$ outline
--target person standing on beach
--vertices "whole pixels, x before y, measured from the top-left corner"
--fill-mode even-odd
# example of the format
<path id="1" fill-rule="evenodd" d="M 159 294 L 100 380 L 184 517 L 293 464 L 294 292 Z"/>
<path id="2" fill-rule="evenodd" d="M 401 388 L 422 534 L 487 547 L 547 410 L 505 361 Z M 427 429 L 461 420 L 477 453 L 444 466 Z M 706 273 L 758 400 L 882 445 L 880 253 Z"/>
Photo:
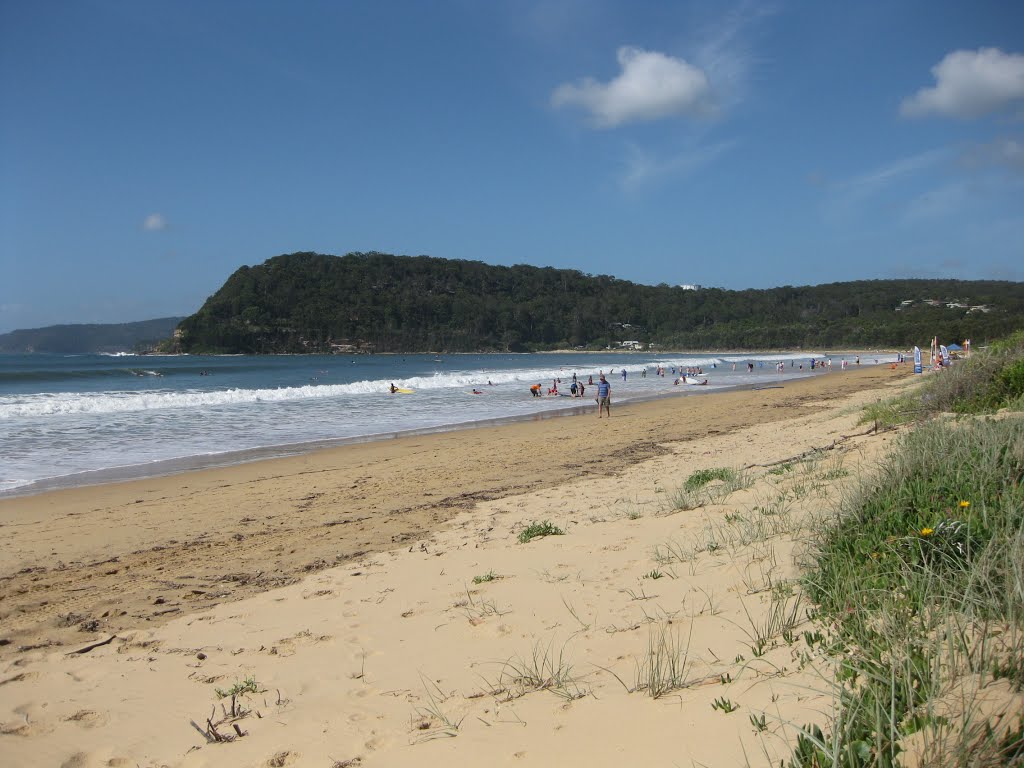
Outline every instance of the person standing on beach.
<path id="1" fill-rule="evenodd" d="M 599 420 L 602 416 L 602 409 L 607 413 L 608 418 L 610 418 L 610 408 L 611 388 L 605 377 L 601 375 L 597 386 L 598 390 L 597 394 L 598 412 Z"/>

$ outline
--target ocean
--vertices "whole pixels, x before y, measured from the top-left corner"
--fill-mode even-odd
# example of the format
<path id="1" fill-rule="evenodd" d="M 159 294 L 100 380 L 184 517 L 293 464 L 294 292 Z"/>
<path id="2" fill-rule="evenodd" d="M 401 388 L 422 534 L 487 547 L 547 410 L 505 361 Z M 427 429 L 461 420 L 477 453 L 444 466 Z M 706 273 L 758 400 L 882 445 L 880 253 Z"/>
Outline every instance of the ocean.
<path id="1" fill-rule="evenodd" d="M 584 407 L 593 410 L 596 386 L 587 387 L 585 399 L 546 395 L 554 380 L 560 378 L 559 392 L 568 394 L 573 373 L 584 382 L 604 371 L 612 384 L 613 406 L 630 401 L 673 396 L 699 396 L 736 386 L 775 386 L 795 376 L 841 375 L 840 362 L 844 356 L 853 364 L 854 354 L 834 355 L 831 373 L 811 372 L 808 363 L 829 353 L 771 354 L 669 354 L 615 353 L 574 353 L 449 355 L 215 356 L 0 354 L 0 496 L 166 474 L 188 469 L 239 463 L 265 457 L 290 455 L 345 442 L 386 439 L 405 434 L 450 430 L 474 424 L 569 414 Z M 674 383 L 680 368 L 702 368 L 706 387 Z M 861 352 L 862 363 L 889 362 L 895 356 Z M 545 397 L 533 398 L 528 387 L 540 383 Z M 391 383 L 414 394 L 390 394 Z M 664 376 L 655 375 L 658 365 L 666 368 Z"/>

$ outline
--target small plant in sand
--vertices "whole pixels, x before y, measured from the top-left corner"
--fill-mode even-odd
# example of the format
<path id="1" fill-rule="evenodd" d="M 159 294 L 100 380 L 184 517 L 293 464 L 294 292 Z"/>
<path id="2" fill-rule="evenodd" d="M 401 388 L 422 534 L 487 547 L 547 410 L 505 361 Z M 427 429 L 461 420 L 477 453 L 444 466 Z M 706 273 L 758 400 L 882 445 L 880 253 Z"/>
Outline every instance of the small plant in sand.
<path id="1" fill-rule="evenodd" d="M 472 581 L 477 585 L 493 581 L 500 578 L 493 570 L 489 570 L 487 573 L 475 576 Z"/>
<path id="2" fill-rule="evenodd" d="M 415 708 L 419 718 L 415 725 L 416 730 L 422 732 L 416 741 L 426 741 L 439 738 L 453 738 L 457 735 L 464 718 L 455 719 L 445 712 L 442 706 L 450 697 L 445 694 L 435 682 L 426 678 L 421 673 L 421 681 L 429 701 L 421 707 Z"/>
<path id="3" fill-rule="evenodd" d="M 739 705 L 724 697 L 719 697 L 712 703 L 711 708 L 714 710 L 719 710 L 726 714 L 731 713 L 739 709 Z"/>
<path id="4" fill-rule="evenodd" d="M 745 472 L 727 468 L 715 468 L 695 471 L 668 499 L 669 512 L 684 511 L 721 501 L 737 490 L 749 487 L 754 480 Z"/>
<path id="5" fill-rule="evenodd" d="M 252 710 L 244 705 L 242 698 L 254 694 L 262 692 L 254 677 L 249 677 L 225 690 L 217 688 L 213 689 L 219 700 L 230 699 L 230 707 L 225 703 L 221 704 L 221 717 L 217 718 L 217 708 L 215 704 L 203 728 L 193 720 L 190 724 L 204 736 L 208 743 L 226 743 L 247 735 L 247 731 L 243 731 L 238 722 L 250 714 Z M 223 733 L 217 729 L 229 724 L 235 733 Z M 282 702 L 278 693 L 278 703 Z"/>
<path id="6" fill-rule="evenodd" d="M 553 642 L 545 646 L 539 641 L 534 644 L 529 657 L 515 656 L 504 662 L 500 677 L 502 683 L 507 689 L 510 698 L 517 698 L 531 691 L 546 690 L 566 700 L 572 700 L 584 697 L 587 691 L 580 687 L 580 680 L 574 675 L 572 667 L 566 658 L 564 645 L 556 655 L 553 649 Z"/>
<path id="7" fill-rule="evenodd" d="M 678 632 L 677 628 L 666 622 L 650 628 L 647 651 L 643 659 L 637 662 L 635 686 L 629 691 L 643 690 L 655 700 L 673 691 L 681 689 L 687 685 L 689 669 L 689 655 L 690 635 L 683 641 Z M 690 631 L 692 635 L 692 622 Z"/>
<path id="8" fill-rule="evenodd" d="M 471 624 L 476 625 L 480 623 L 486 618 L 490 616 L 500 616 L 509 612 L 498 608 L 496 602 L 492 600 L 478 599 L 474 598 L 472 591 L 466 588 L 466 600 L 460 601 L 453 606 L 462 609 Z"/>
<path id="9" fill-rule="evenodd" d="M 240 682 L 236 682 L 232 687 L 226 690 L 215 688 L 216 696 L 221 699 L 231 697 L 235 697 L 242 694 L 259 692 L 258 685 L 254 677 L 249 677 Z"/>
<path id="10" fill-rule="evenodd" d="M 715 468 L 698 470 L 692 473 L 685 482 L 683 486 L 685 490 L 693 490 L 701 488 L 714 481 L 720 481 L 725 482 L 733 480 L 736 476 L 736 471 L 729 468 Z"/>
<path id="11" fill-rule="evenodd" d="M 518 541 L 524 544 L 534 539 L 554 535 L 564 535 L 564 531 L 547 521 L 539 523 L 533 522 L 522 530 L 518 536 Z"/>

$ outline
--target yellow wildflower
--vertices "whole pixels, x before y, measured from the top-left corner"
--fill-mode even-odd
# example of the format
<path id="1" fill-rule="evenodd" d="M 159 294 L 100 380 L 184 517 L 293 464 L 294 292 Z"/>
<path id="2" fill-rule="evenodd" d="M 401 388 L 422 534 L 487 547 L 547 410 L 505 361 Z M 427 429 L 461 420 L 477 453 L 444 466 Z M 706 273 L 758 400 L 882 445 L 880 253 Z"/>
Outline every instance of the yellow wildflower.
<path id="1" fill-rule="evenodd" d="M 925 527 L 920 530 L 920 535 L 926 537 L 931 535 L 934 533 L 934 529 L 929 527 Z"/>
<path id="2" fill-rule="evenodd" d="M 961 500 L 959 503 L 959 507 L 963 509 L 967 508 L 970 506 L 971 502 L 967 500 Z"/>

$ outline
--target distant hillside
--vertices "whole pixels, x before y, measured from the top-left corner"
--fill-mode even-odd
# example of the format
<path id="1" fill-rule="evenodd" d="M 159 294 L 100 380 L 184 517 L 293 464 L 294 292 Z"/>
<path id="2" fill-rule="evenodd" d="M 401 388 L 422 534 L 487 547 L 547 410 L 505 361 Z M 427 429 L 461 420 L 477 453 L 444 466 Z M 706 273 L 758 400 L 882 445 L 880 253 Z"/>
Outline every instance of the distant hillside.
<path id="1" fill-rule="evenodd" d="M 44 353 L 74 353 L 140 351 L 153 348 L 159 342 L 171 337 L 175 328 L 184 318 L 170 317 L 145 321 L 119 324 L 56 325 L 37 329 L 22 329 L 0 335 L 0 352 L 17 353 L 35 352 Z"/>
<path id="2" fill-rule="evenodd" d="M 917 280 L 877 280 L 741 291 L 641 285 L 607 276 L 589 276 L 578 271 L 526 266 L 492 266 L 480 262 L 356 252 L 342 257 L 311 253 L 298 253 L 272 258 L 260 265 L 240 267 L 198 311 L 179 325 L 182 351 L 233 353 L 309 352 L 522 351 L 561 348 L 602 348 L 632 341 L 677 349 L 740 349 L 892 346 L 902 348 L 927 342 L 934 334 L 947 341 L 971 339 L 978 344 L 1024 326 L 1024 283 L 1000 281 Z"/>

